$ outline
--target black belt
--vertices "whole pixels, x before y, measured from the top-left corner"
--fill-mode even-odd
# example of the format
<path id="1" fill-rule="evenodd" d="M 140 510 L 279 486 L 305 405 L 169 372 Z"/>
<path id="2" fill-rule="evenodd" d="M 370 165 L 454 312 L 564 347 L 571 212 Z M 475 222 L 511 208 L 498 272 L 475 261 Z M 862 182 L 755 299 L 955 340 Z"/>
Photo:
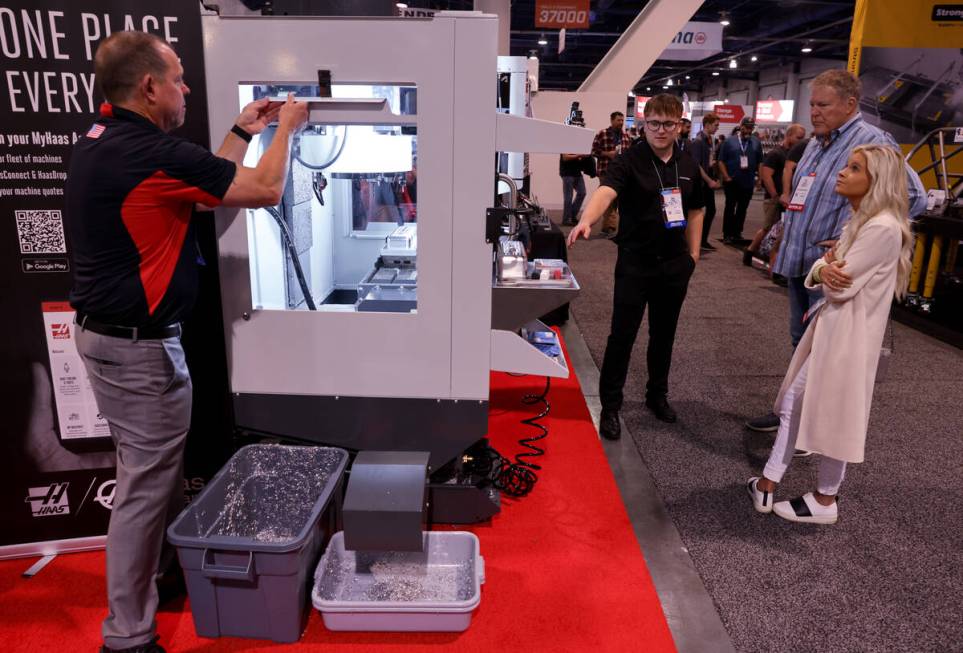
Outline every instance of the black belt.
<path id="1" fill-rule="evenodd" d="M 134 340 L 162 339 L 180 336 L 182 331 L 180 323 L 163 326 L 143 327 L 130 327 L 101 323 L 78 311 L 76 315 L 76 323 L 82 328 L 102 335 Z"/>

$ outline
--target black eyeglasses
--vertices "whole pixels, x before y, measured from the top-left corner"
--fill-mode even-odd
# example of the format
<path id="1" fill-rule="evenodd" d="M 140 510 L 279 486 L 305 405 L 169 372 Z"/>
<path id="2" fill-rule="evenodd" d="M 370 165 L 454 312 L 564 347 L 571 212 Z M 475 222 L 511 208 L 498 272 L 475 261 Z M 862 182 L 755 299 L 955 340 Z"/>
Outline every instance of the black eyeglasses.
<path id="1" fill-rule="evenodd" d="M 660 128 L 666 131 L 670 131 L 678 127 L 680 123 L 677 121 L 669 121 L 647 120 L 646 119 L 645 124 L 648 129 L 654 132 L 660 131 Z"/>

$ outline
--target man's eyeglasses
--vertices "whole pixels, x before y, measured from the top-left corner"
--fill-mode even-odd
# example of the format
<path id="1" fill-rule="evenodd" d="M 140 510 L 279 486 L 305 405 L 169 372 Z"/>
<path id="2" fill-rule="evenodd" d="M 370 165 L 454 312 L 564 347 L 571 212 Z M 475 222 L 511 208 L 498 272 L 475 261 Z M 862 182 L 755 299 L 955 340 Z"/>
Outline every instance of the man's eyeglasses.
<path id="1" fill-rule="evenodd" d="M 657 132 L 661 130 L 670 131 L 678 127 L 680 123 L 677 121 L 669 121 L 647 120 L 646 119 L 645 124 L 650 131 Z"/>

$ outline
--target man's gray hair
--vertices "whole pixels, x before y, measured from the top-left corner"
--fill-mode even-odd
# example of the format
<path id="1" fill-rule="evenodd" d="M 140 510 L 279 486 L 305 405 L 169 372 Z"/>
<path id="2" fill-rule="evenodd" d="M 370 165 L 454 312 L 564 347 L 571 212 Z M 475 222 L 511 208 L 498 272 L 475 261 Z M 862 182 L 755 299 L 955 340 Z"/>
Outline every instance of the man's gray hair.
<path id="1" fill-rule="evenodd" d="M 861 97 L 861 84 L 858 78 L 847 70 L 843 69 L 831 69 L 823 72 L 813 79 L 811 83 L 812 88 L 822 86 L 831 88 L 835 91 L 839 98 L 845 100 L 851 97 L 856 99 L 857 103 Z"/>
<path id="2" fill-rule="evenodd" d="M 145 74 L 150 74 L 161 79 L 167 71 L 167 66 L 161 54 L 161 47 L 169 47 L 166 41 L 155 35 L 137 31 L 124 31 L 115 33 L 99 44 L 94 61 L 96 80 L 106 100 L 112 103 L 118 103 L 129 100 Z"/>

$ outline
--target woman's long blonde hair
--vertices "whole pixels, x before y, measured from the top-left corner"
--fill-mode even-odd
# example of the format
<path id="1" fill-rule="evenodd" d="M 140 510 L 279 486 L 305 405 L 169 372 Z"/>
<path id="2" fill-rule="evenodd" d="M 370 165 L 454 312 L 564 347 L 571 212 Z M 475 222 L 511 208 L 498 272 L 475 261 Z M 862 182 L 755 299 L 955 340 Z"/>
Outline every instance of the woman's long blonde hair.
<path id="1" fill-rule="evenodd" d="M 850 248 L 864 224 L 872 218 L 883 212 L 891 212 L 897 219 L 901 229 L 901 245 L 895 293 L 897 299 L 902 299 L 906 293 L 911 264 L 913 237 L 910 227 L 908 212 L 909 201 L 905 168 L 902 157 L 890 146 L 871 144 L 855 146 L 853 153 L 862 153 L 866 159 L 870 185 L 867 193 L 843 230 L 837 247 L 836 258 L 842 259 Z"/>

